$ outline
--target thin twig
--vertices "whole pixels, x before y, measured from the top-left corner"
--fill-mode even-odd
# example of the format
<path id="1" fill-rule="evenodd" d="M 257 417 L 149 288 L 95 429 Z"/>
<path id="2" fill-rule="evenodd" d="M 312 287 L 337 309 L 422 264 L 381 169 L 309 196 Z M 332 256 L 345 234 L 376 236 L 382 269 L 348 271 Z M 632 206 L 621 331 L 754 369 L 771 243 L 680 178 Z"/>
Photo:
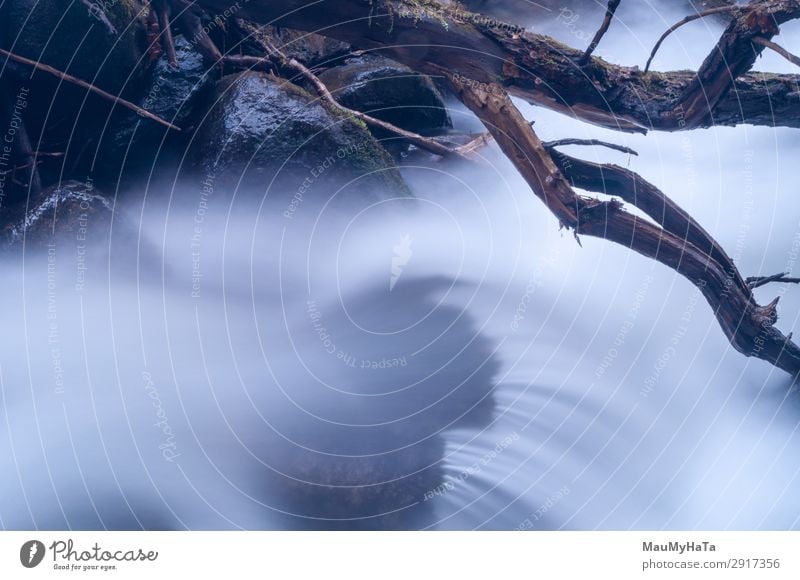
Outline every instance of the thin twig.
<path id="1" fill-rule="evenodd" d="M 621 2 L 621 0 L 609 0 L 604 20 L 588 47 L 578 62 L 579 66 L 583 66 L 589 62 L 590 57 L 609 28 L 617 9 Z"/>
<path id="2" fill-rule="evenodd" d="M 746 282 L 751 289 L 755 289 L 773 282 L 786 283 L 800 284 L 800 278 L 790 278 L 787 273 L 779 273 L 774 275 L 762 277 L 747 277 Z"/>
<path id="3" fill-rule="evenodd" d="M 638 156 L 638 152 L 625 146 L 607 142 L 596 139 L 582 139 L 568 138 L 543 143 L 547 149 L 563 146 L 573 145 L 590 146 L 600 146 L 621 152 L 636 156 Z"/>
<path id="4" fill-rule="evenodd" d="M 66 81 L 86 89 L 116 104 L 119 104 L 137 113 L 169 128 L 177 131 L 181 131 L 181 129 L 158 116 L 118 96 L 109 93 L 97 87 L 92 84 L 47 65 L 15 54 L 0 48 L 0 54 L 17 62 L 28 65 Z"/>
<path id="5" fill-rule="evenodd" d="M 669 28 L 658 40 L 651 53 L 644 70 L 645 73 L 649 71 L 650 66 L 660 47 L 667 37 L 681 27 L 695 20 L 716 14 L 732 12 L 740 7 L 734 5 L 732 6 L 727 6 L 714 8 L 695 14 L 687 16 Z"/>
<path id="6" fill-rule="evenodd" d="M 797 66 L 800 66 L 800 57 L 797 56 L 791 53 L 779 45 L 762 37 L 755 37 L 751 39 L 753 43 L 770 49 L 782 56 L 787 60 Z"/>

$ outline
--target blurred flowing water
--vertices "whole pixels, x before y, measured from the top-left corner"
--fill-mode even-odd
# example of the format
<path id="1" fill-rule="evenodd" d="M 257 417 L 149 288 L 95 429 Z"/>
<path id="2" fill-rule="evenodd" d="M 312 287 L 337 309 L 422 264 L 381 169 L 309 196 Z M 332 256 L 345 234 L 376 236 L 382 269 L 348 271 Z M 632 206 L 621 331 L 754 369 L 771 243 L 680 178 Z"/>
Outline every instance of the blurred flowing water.
<path id="1" fill-rule="evenodd" d="M 459 529 L 797 528 L 800 517 L 798 399 L 786 374 L 732 350 L 698 291 L 676 274 L 621 247 L 563 232 L 498 150 L 487 148 L 477 164 L 419 162 L 403 169 L 417 199 L 361 203 L 337 192 L 347 203 L 304 201 L 289 211 L 285 197 L 190 179 L 155 181 L 118 195 L 112 239 L 70 240 L 5 259 L 0 358 L 0 527 L 12 529 L 236 529 L 398 528 Z M 661 187 L 701 222 L 727 249 L 746 276 L 791 271 L 800 249 L 800 209 L 795 201 L 797 131 L 746 127 L 641 136 L 615 134 L 524 105 L 542 138 L 597 137 L 633 147 L 639 158 L 584 147 L 569 153 L 626 165 Z M 623 3 L 620 18 L 598 52 L 613 61 L 641 65 L 659 31 L 681 15 L 642 3 Z M 719 33 L 720 25 L 705 21 L 675 36 L 657 68 L 696 67 Z M 575 46 L 594 32 L 595 20 L 560 14 L 543 30 Z M 779 326 L 788 332 L 798 324 L 800 289 L 775 286 L 758 290 L 763 302 L 782 295 Z M 454 121 L 463 128 L 476 128 L 474 119 L 453 103 Z M 788 70 L 779 60 L 765 56 L 762 70 Z M 788 26 L 781 41 L 791 51 L 797 37 Z"/>

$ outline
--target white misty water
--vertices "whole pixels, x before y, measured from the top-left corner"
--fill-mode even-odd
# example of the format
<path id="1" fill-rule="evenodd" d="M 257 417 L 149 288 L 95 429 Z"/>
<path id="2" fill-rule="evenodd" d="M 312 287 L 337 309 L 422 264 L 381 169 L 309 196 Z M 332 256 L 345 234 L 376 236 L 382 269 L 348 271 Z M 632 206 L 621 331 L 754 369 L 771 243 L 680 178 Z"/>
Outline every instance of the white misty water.
<path id="1" fill-rule="evenodd" d="M 221 186 L 203 198 L 200 179 L 174 186 L 160 182 L 120 194 L 117 209 L 139 240 L 87 240 L 95 254 L 84 263 L 75 240 L 6 260 L 0 362 L 0 526 L 7 528 L 245 528 L 400 527 L 456 529 L 796 528 L 800 517 L 797 397 L 786 374 L 732 350 L 698 291 L 677 274 L 621 247 L 564 233 L 500 153 L 489 147 L 475 166 L 437 162 L 404 170 L 418 200 L 319 205 L 306 199 L 286 218 L 286 202 L 262 202 L 263 192 L 233 192 Z M 724 245 L 746 276 L 792 270 L 800 244 L 800 218 L 793 179 L 800 146 L 795 130 L 744 127 L 642 136 L 618 135 L 524 105 L 542 138 L 599 137 L 637 149 L 639 158 L 591 148 L 569 148 L 569 153 L 631 166 L 690 211 Z M 598 54 L 641 66 L 654 40 L 679 14 L 626 3 Z M 696 66 L 718 36 L 720 25 L 705 21 L 682 31 L 664 45 L 660 69 Z M 779 327 L 790 332 L 798 323 L 800 288 L 773 286 L 758 291 L 763 302 L 782 295 Z M 597 23 L 586 18 L 551 22 L 545 31 L 576 46 L 591 36 Z M 475 120 L 454 105 L 455 124 L 474 128 Z M 762 70 L 790 70 L 780 60 L 765 56 Z M 790 51 L 795 38 L 788 27 L 781 40 Z"/>

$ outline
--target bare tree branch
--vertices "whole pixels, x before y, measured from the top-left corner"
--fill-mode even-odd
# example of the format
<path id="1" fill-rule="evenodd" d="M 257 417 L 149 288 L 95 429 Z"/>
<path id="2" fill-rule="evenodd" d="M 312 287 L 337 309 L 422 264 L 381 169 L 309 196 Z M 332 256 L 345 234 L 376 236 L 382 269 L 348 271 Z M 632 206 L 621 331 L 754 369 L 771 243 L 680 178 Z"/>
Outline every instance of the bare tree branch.
<path id="1" fill-rule="evenodd" d="M 581 66 L 587 64 L 594 51 L 608 30 L 613 19 L 615 13 L 621 2 L 621 0 L 609 0 L 605 16 L 603 22 L 586 50 L 577 63 Z"/>
<path id="2" fill-rule="evenodd" d="M 567 138 L 544 143 L 546 148 L 550 149 L 562 146 L 576 145 L 587 146 L 600 146 L 621 152 L 636 156 L 638 156 L 638 152 L 628 147 L 595 139 L 583 139 Z"/>
<path id="3" fill-rule="evenodd" d="M 651 52 L 646 64 L 644 71 L 648 73 L 653 60 L 664 41 L 674 32 L 683 26 L 693 21 L 716 14 L 725 13 L 731 13 L 737 6 L 724 6 L 711 9 L 695 14 L 687 16 L 673 25 L 666 31 L 662 35 L 658 40 Z"/>
<path id="4" fill-rule="evenodd" d="M 800 66 L 800 57 L 797 56 L 791 53 L 776 43 L 760 37 L 755 37 L 751 40 L 754 43 L 770 49 L 774 51 L 796 66 Z"/>
<path id="5" fill-rule="evenodd" d="M 644 192 L 653 194 L 647 202 L 656 202 L 648 213 L 666 227 L 648 222 L 625 211 L 621 203 L 615 200 L 605 202 L 577 195 L 554 158 L 519 111 L 497 85 L 484 91 L 454 81 L 454 87 L 463 101 L 483 122 L 503 151 L 514 164 L 537 195 L 564 226 L 574 230 L 576 235 L 583 234 L 612 241 L 657 261 L 680 273 L 698 287 L 712 308 L 719 323 L 732 345 L 741 353 L 763 359 L 794 375 L 800 374 L 800 349 L 774 327 L 777 317 L 777 299 L 766 306 L 759 306 L 733 263 L 692 219 L 664 196 L 646 189 L 634 191 L 632 199 L 636 200 L 638 207 L 650 207 L 640 201 Z M 686 235 L 676 235 L 672 230 L 680 231 L 682 227 L 676 224 L 666 226 L 668 220 L 683 220 L 687 222 Z M 711 242 L 711 250 L 705 250 L 692 243 L 697 236 L 704 243 Z"/>
<path id="6" fill-rule="evenodd" d="M 751 289 L 755 289 L 773 282 L 798 284 L 800 282 L 800 278 L 789 278 L 787 273 L 781 273 L 770 276 L 762 277 L 749 277 L 745 280 Z"/>
<path id="7" fill-rule="evenodd" d="M 571 144 L 603 145 L 634 155 L 631 149 L 595 140 L 562 140 L 544 144 L 508 96 L 514 94 L 555 110 L 568 111 L 583 120 L 626 131 L 643 131 L 649 128 L 679 130 L 727 121 L 731 124 L 762 121 L 768 111 L 774 125 L 800 126 L 800 103 L 795 103 L 799 76 L 747 74 L 765 45 L 754 38 L 769 42 L 784 22 L 800 17 L 800 0 L 753 0 L 746 6 L 729 7 L 733 19 L 697 73 L 643 73 L 637 70 L 613 66 L 591 56 L 583 68 L 576 66 L 581 53 L 544 37 L 496 28 L 486 23 L 450 13 L 447 7 L 434 2 L 424 4 L 430 11 L 419 11 L 419 5 L 402 0 L 370 0 L 369 6 L 355 0 L 320 0 L 309 5 L 299 0 L 254 0 L 242 7 L 240 17 L 271 24 L 284 23 L 344 40 L 364 50 L 380 50 L 420 71 L 447 78 L 461 101 L 482 120 L 490 135 L 561 224 L 575 233 L 613 241 L 675 270 L 700 289 L 733 347 L 743 354 L 758 357 L 794 375 L 800 374 L 800 348 L 775 328 L 778 299 L 763 307 L 756 302 L 752 289 L 774 281 L 793 281 L 783 275 L 744 280 L 730 257 L 693 218 L 656 187 L 629 170 L 613 165 L 592 163 L 560 154 L 555 147 Z M 265 45 L 270 62 L 259 57 L 228 57 L 229 63 L 287 67 L 313 84 L 326 102 L 368 123 L 369 115 L 343 108 L 310 70 L 286 57 L 272 45 Z M 574 187 L 620 198 L 604 201 L 577 194 Z M 480 136 L 457 151 L 462 154 L 488 142 L 489 136 Z M 206 59 L 226 62 L 209 38 Z M 199 0 L 201 5 L 219 11 L 228 4 L 222 0 Z M 637 217 L 624 210 L 623 200 L 644 212 L 648 218 Z M 782 101 L 774 93 L 764 94 L 764 88 L 786 88 Z M 196 25 L 180 17 L 191 32 Z M 450 149 L 434 140 L 435 148 Z"/>
<path id="8" fill-rule="evenodd" d="M 137 113 L 169 128 L 178 131 L 182 130 L 181 129 L 156 115 L 118 96 L 109 93 L 89 83 L 78 78 L 58 70 L 50 66 L 15 54 L 0 48 L 0 55 L 3 55 L 12 60 L 30 66 L 59 78 L 67 82 L 84 88 L 116 104 L 119 104 Z"/>
<path id="9" fill-rule="evenodd" d="M 236 16 L 247 20 L 319 33 L 349 43 L 360 50 L 377 51 L 428 75 L 456 74 L 471 82 L 501 85 L 509 94 L 597 125 L 621 131 L 640 132 L 651 130 L 677 131 L 700 126 L 749 124 L 800 127 L 800 99 L 797 95 L 800 79 L 799 75 L 770 75 L 766 83 L 763 74 L 747 73 L 757 54 L 753 54 L 751 38 L 755 36 L 770 37 L 770 28 L 800 16 L 800 0 L 759 0 L 731 9 L 737 28 L 728 31 L 715 51 L 714 66 L 707 66 L 697 74 L 687 71 L 647 74 L 637 68 L 615 66 L 593 56 L 583 68 L 577 64 L 582 52 L 541 35 L 519 31 L 430 1 L 422 5 L 408 0 L 317 0 L 252 0 L 242 4 Z M 733 59 L 730 71 L 724 71 L 724 82 L 711 85 L 711 100 L 705 101 L 700 87 L 727 57 Z M 218 13 L 231 8 L 232 0 L 197 0 L 197 4 Z"/>

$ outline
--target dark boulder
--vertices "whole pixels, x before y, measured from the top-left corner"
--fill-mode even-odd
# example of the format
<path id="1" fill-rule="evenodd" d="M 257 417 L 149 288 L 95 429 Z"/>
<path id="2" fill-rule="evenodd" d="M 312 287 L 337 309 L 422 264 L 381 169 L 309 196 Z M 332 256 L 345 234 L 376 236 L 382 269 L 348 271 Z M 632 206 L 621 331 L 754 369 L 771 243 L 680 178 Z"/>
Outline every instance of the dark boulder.
<path id="1" fill-rule="evenodd" d="M 118 108 L 103 131 L 103 139 L 95 149 L 96 160 L 94 164 L 101 178 L 117 179 L 122 171 L 147 171 L 170 156 L 175 150 L 179 156 L 184 149 L 186 132 L 180 133 L 127 109 Z M 183 129 L 192 123 L 191 119 L 197 104 L 213 85 L 213 72 L 204 64 L 202 55 L 182 36 L 175 36 L 177 66 L 171 65 L 163 53 L 149 74 L 146 86 L 137 102 L 140 107 Z"/>
<path id="2" fill-rule="evenodd" d="M 423 134 L 435 134 L 453 126 L 440 92 L 429 77 L 422 75 L 399 63 L 379 56 L 366 56 L 351 59 L 344 65 L 327 70 L 319 76 L 342 105 L 365 113 L 410 131 Z M 379 132 L 377 136 L 382 139 L 389 136 Z"/>
<path id="3" fill-rule="evenodd" d="M 302 89 L 283 80 L 260 73 L 247 72 L 226 77 L 218 83 L 212 96 L 212 105 L 193 138 L 190 154 L 200 168 L 217 182 L 254 187 L 274 199 L 286 200 L 298 195 L 305 199 L 328 199 L 343 186 L 348 194 L 354 191 L 369 199 L 383 199 L 409 193 L 397 167 L 389 155 L 361 123 L 342 116 Z"/>

